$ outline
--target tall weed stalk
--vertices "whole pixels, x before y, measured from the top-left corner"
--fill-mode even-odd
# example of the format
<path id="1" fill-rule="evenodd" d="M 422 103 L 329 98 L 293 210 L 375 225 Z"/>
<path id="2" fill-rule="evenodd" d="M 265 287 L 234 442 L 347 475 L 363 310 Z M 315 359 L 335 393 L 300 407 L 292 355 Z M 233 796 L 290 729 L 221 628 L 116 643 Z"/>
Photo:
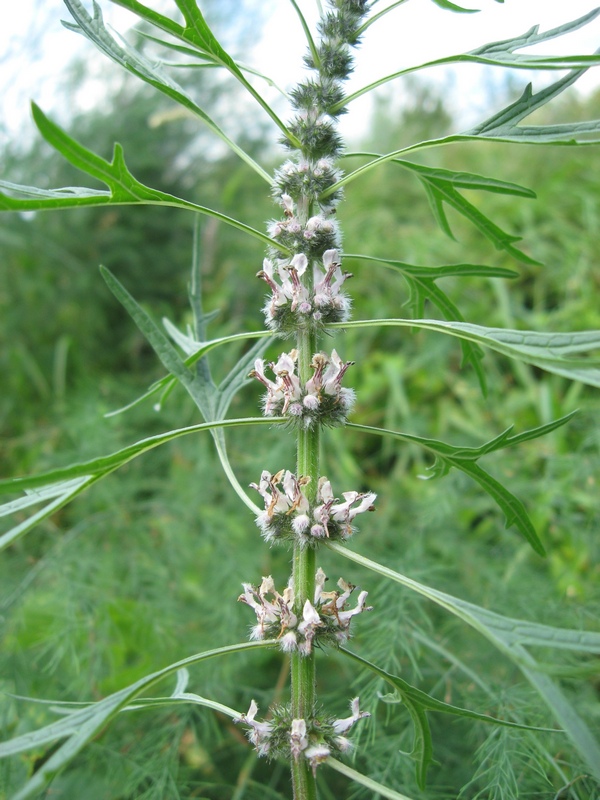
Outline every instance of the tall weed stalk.
<path id="1" fill-rule="evenodd" d="M 400 343 L 419 329 L 459 340 L 465 369 L 472 370 L 485 398 L 487 387 L 483 358 L 485 350 L 576 382 L 600 388 L 600 368 L 588 354 L 600 346 L 600 330 L 555 333 L 492 327 L 465 320 L 441 279 L 514 278 L 513 268 L 470 263 L 424 265 L 407 263 L 399 251 L 386 257 L 344 251 L 337 210 L 345 195 L 360 189 L 360 180 L 374 170 L 399 169 L 413 176 L 424 190 L 440 230 L 453 237 L 448 207 L 472 226 L 509 260 L 531 267 L 538 263 L 472 202 L 471 193 L 484 191 L 515 198 L 533 198 L 532 190 L 507 180 L 425 164 L 418 153 L 462 143 L 496 142 L 535 145 L 585 145 L 599 141 L 600 120 L 541 125 L 524 122 L 600 62 L 599 55 L 531 55 L 529 48 L 577 30 L 597 18 L 599 10 L 545 33 L 538 30 L 390 74 L 348 95 L 345 90 L 358 46 L 373 24 L 397 25 L 402 37 L 402 1 L 329 0 L 314 32 L 304 18 L 303 3 L 292 1 L 306 45 L 307 77 L 286 95 L 293 114 L 287 123 L 262 95 L 260 74 L 235 60 L 221 45 L 195 0 L 174 0 L 181 22 L 135 0 L 109 0 L 137 15 L 154 56 L 110 32 L 95 2 L 92 16 L 79 0 L 64 0 L 73 20 L 67 27 L 91 40 L 105 55 L 179 105 L 215 135 L 262 180 L 277 209 L 266 233 L 212 208 L 145 185 L 131 174 L 123 148 L 117 143 L 110 162 L 87 149 L 33 105 L 34 120 L 43 138 L 72 164 L 107 187 L 43 189 L 1 182 L 0 209 L 13 212 L 114 205 L 159 205 L 184 210 L 236 229 L 266 247 L 263 265 L 243 265 L 265 283 L 264 328 L 211 338 L 207 330 L 213 316 L 202 307 L 200 243 L 195 243 L 190 293 L 191 324 L 183 331 L 166 319 L 160 328 L 112 272 L 102 266 L 102 277 L 154 350 L 167 373 L 138 400 L 164 401 L 177 383 L 188 391 L 204 421 L 144 438 L 114 452 L 39 475 L 0 481 L 1 491 L 14 497 L 2 506 L 3 516 L 16 515 L 16 523 L 0 536 L 2 548 L 14 546 L 28 532 L 105 477 L 150 450 L 183 437 L 209 434 L 231 489 L 254 517 L 246 535 L 289 552 L 291 575 L 248 576 L 232 552 L 230 569 L 239 573 L 240 598 L 252 619 L 250 640 L 187 655 L 96 701 L 82 704 L 51 703 L 57 719 L 26 733 L 13 718 L 13 736 L 0 745 L 0 754 L 27 765 L 14 798 L 38 797 L 121 713 L 186 704 L 208 708 L 243 730 L 258 756 L 289 767 L 294 800 L 330 798 L 339 775 L 347 777 L 348 796 L 406 798 L 397 776 L 414 764 L 417 789 L 425 793 L 438 717 L 449 715 L 491 730 L 464 796 L 480 797 L 477 787 L 485 784 L 488 797 L 518 797 L 520 779 L 508 754 L 517 733 L 537 753 L 533 767 L 522 752 L 518 758 L 559 796 L 581 797 L 600 781 L 600 746 L 582 712 L 572 703 L 545 656 L 538 659 L 536 648 L 587 658 L 600 652 L 600 633 L 552 626 L 552 619 L 516 620 L 441 591 L 363 553 L 353 547 L 357 526 L 367 531 L 378 497 L 361 477 L 354 488 L 334 485 L 323 472 L 320 452 L 335 428 L 385 441 L 391 449 L 415 447 L 429 458 L 428 478 L 443 478 L 453 469 L 491 498 L 509 529 L 542 558 L 547 552 L 525 502 L 479 464 L 484 456 L 551 434 L 569 421 L 571 414 L 525 430 L 508 429 L 477 445 L 460 446 L 415 433 L 352 422 L 355 392 L 348 384 L 355 364 L 334 337 L 344 331 L 396 330 Z M 469 130 L 414 142 L 387 153 L 347 153 L 337 123 L 361 95 L 426 67 L 464 62 L 518 69 L 559 71 L 562 76 L 535 92 L 529 83 L 519 98 Z M 401 587 L 435 605 L 483 638 L 525 677 L 554 722 L 545 727 L 502 705 L 490 691 L 496 713 L 468 709 L 412 684 L 390 667 L 398 650 L 410 652 L 410 642 L 394 639 L 397 616 L 405 609 L 394 588 Z M 173 76 L 176 59 L 229 72 L 275 128 L 288 157 L 273 175 L 227 133 Z M 188 691 L 189 667 L 209 661 L 254 657 L 264 650 L 280 651 L 290 690 L 278 686 L 271 708 L 232 708 L 215 698 Z M 268 451 L 261 474 L 246 488 L 229 459 L 225 436 L 230 428 L 259 428 L 295 440 L 295 462 L 272 465 Z M 385 269 L 403 280 L 409 291 L 409 317 L 351 319 L 350 269 L 368 272 L 374 284 Z M 323 676 L 343 666 L 344 674 L 369 675 L 362 700 L 348 693 L 348 715 L 338 716 L 321 703 Z M 361 735 L 385 705 L 390 717 L 401 716 L 394 750 L 401 763 L 389 777 L 377 765 L 377 735 Z M 376 663 L 349 646 L 350 636 L 390 621 L 389 656 Z M 229 417 L 230 404 L 251 379 L 263 386 L 262 416 Z M 246 342 L 242 357 L 218 385 L 211 375 L 209 353 Z M 329 583 L 320 562 L 346 561 L 347 576 Z M 358 589 L 352 582 L 354 569 L 389 591 Z M 455 657 L 416 628 L 413 636 L 451 662 Z M 169 677 L 175 685 L 167 696 L 148 696 L 148 691 Z M 486 693 L 487 678 L 456 662 Z M 467 11 L 446 0 L 433 0 L 451 14 Z M 401 519 L 402 497 L 386 500 Z M 281 352 L 270 361 L 264 353 L 274 341 Z M 250 791 L 240 774 L 236 799 Z M 560 753 L 567 745 L 576 756 L 567 764 Z M 425 307 L 435 309 L 436 317 L 424 318 Z M 497 766 L 486 783 L 490 758 Z M 458 558 L 469 558 L 467 543 Z M 44 756 L 25 761 L 28 752 Z"/>

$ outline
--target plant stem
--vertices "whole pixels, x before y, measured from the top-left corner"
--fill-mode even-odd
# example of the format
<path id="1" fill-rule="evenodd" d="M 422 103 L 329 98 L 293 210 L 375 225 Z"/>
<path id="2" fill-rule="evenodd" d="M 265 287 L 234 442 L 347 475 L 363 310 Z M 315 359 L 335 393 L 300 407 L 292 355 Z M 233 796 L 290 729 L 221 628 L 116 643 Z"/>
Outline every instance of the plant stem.
<path id="1" fill-rule="evenodd" d="M 293 719 L 311 720 L 314 714 L 316 689 L 315 684 L 316 674 L 314 651 L 307 655 L 291 654 L 291 704 Z M 310 482 L 305 490 L 308 501 L 313 504 L 316 496 L 319 476 L 319 455 L 320 431 L 317 427 L 299 430 L 297 441 L 297 475 L 310 478 Z M 315 588 L 316 554 L 313 548 L 303 546 L 297 542 L 294 546 L 293 557 L 293 582 L 296 601 L 296 614 L 301 615 L 306 600 L 313 602 Z M 305 758 L 292 759 L 292 778 L 294 793 L 294 800 L 317 800 L 316 782 L 310 764 Z M 303 383 L 307 381 L 311 374 L 310 362 L 318 344 L 316 334 L 300 330 L 297 341 L 299 378 Z"/>

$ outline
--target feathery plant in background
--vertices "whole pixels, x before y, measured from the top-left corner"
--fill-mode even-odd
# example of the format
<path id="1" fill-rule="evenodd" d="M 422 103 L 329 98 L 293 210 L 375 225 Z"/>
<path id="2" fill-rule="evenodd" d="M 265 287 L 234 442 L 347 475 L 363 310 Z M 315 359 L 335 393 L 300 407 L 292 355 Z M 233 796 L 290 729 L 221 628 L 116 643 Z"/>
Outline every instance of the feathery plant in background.
<path id="1" fill-rule="evenodd" d="M 407 798 L 398 787 L 369 775 L 368 736 L 355 748 L 351 739 L 366 727 L 379 699 L 367 689 L 368 702 L 348 694 L 349 715 L 337 717 L 319 699 L 319 668 L 337 658 L 386 687 L 389 714 L 408 712 L 410 730 L 417 785 L 423 791 L 433 756 L 430 715 L 450 715 L 492 726 L 488 752 L 518 730 L 540 742 L 543 735 L 558 735 L 594 784 L 600 781 L 600 746 L 587 722 L 552 675 L 553 668 L 530 652 L 535 646 L 589 655 L 600 653 L 600 634 L 510 618 L 435 589 L 347 547 L 358 519 L 367 532 L 377 494 L 362 483 L 355 489 L 335 486 L 322 471 L 320 453 L 331 426 L 420 447 L 434 460 L 427 477 L 442 478 L 454 467 L 491 497 L 511 527 L 542 557 L 546 551 L 523 502 L 479 464 L 481 457 L 551 433 L 569 421 L 571 414 L 517 434 L 510 428 L 478 446 L 457 446 L 425 436 L 349 422 L 356 395 L 347 383 L 354 364 L 332 338 L 339 332 L 384 327 L 433 331 L 459 339 L 465 366 L 473 369 L 485 396 L 484 348 L 572 380 L 600 388 L 600 368 L 587 354 L 600 346 L 600 331 L 553 333 L 490 328 L 468 322 L 437 281 L 464 277 L 513 278 L 512 269 L 468 263 L 424 267 L 397 259 L 344 252 L 336 209 L 356 180 L 387 164 L 411 172 L 423 186 L 439 228 L 452 237 L 446 205 L 462 216 L 497 248 L 527 266 L 538 263 L 514 244 L 519 238 L 508 234 L 470 202 L 464 189 L 530 199 L 532 190 L 504 180 L 429 166 L 410 159 L 411 154 L 461 142 L 585 145 L 599 141 L 600 121 L 533 125 L 520 123 L 572 85 L 600 56 L 530 55 L 527 48 L 579 29 L 600 15 L 600 9 L 545 33 L 535 28 L 520 36 L 393 73 L 347 96 L 343 87 L 353 68 L 353 50 L 372 26 L 405 1 L 331 0 L 322 10 L 317 32 L 311 32 L 299 3 L 291 0 L 307 42 L 308 77 L 288 95 L 295 114 L 286 124 L 254 85 L 264 76 L 233 59 L 220 44 L 194 0 L 174 0 L 183 20 L 182 24 L 134 0 L 110 0 L 139 16 L 144 38 L 174 56 L 228 71 L 276 125 L 289 158 L 271 175 L 243 148 L 173 78 L 168 66 L 110 33 L 95 2 L 92 17 L 79 0 L 64 0 L 74 21 L 66 26 L 90 39 L 105 55 L 176 102 L 203 123 L 264 181 L 279 210 L 265 233 L 213 209 L 146 186 L 130 173 L 123 148 L 117 144 L 110 162 L 88 150 L 33 106 L 34 121 L 45 140 L 72 164 L 108 187 L 41 189 L 1 182 L 0 209 L 16 212 L 112 205 L 161 205 L 190 211 L 233 227 L 264 244 L 266 255 L 257 276 L 266 283 L 265 328 L 211 339 L 206 331 L 213 316 L 202 308 L 200 242 L 195 243 L 190 296 L 193 324 L 183 331 L 165 319 L 163 332 L 109 269 L 101 268 L 105 281 L 151 345 L 168 373 L 141 397 L 165 400 L 178 382 L 187 390 L 205 421 L 146 438 L 113 453 L 35 476 L 1 481 L 4 494 L 26 493 L 2 506 L 2 515 L 17 514 L 18 522 L 0 537 L 3 549 L 15 543 L 31 529 L 112 472 L 165 442 L 209 431 L 226 476 L 240 501 L 251 511 L 265 543 L 290 551 L 292 575 L 245 576 L 233 553 L 231 569 L 240 570 L 241 600 L 253 612 L 250 640 L 187 656 L 93 703 L 52 703 L 60 718 L 32 732 L 20 733 L 0 745 L 2 757 L 51 748 L 33 768 L 15 798 L 36 797 L 120 712 L 180 704 L 203 706 L 229 718 L 244 732 L 260 756 L 289 765 L 295 800 L 332 796 L 326 775 L 339 772 L 370 797 Z M 372 620 L 390 613 L 351 582 L 353 567 L 386 579 L 426 598 L 485 638 L 522 673 L 548 708 L 558 729 L 529 726 L 516 713 L 497 716 L 460 707 L 426 692 L 346 646 L 351 634 L 360 633 L 364 613 Z M 569 70 L 567 74 L 534 93 L 530 84 L 517 100 L 467 131 L 416 142 L 389 153 L 346 153 L 336 125 L 339 116 L 352 111 L 352 101 L 379 85 L 424 68 L 461 61 L 531 70 Z M 190 665 L 270 648 L 289 661 L 289 702 L 280 698 L 269 708 L 232 709 L 215 699 L 187 691 Z M 262 425 L 295 437 L 296 462 L 266 466 L 246 491 L 229 460 L 225 436 L 229 428 Z M 390 270 L 402 277 L 409 289 L 410 318 L 351 319 L 351 300 L 346 287 L 352 269 Z M 577 798 L 579 772 L 563 762 L 560 753 L 540 747 L 542 769 L 559 791 Z M 252 378 L 264 385 L 263 417 L 227 417 L 231 402 Z M 218 386 L 211 376 L 208 353 L 246 339 L 252 343 Z M 332 554 L 349 562 L 347 573 L 331 587 L 318 559 Z M 167 697 L 148 697 L 146 692 L 168 676 L 176 676 L 175 690 Z M 447 0 L 434 0 L 440 7 L 456 13 L 467 11 Z M 347 755 L 360 753 L 363 770 L 349 766 Z M 282 349 L 272 361 L 264 356 L 273 341 Z M 425 304 L 433 306 L 442 318 L 424 319 Z M 352 156 L 362 165 L 346 172 L 341 167 Z M 516 780 L 508 764 L 502 792 Z M 41 507 L 26 519 L 22 512 Z"/>

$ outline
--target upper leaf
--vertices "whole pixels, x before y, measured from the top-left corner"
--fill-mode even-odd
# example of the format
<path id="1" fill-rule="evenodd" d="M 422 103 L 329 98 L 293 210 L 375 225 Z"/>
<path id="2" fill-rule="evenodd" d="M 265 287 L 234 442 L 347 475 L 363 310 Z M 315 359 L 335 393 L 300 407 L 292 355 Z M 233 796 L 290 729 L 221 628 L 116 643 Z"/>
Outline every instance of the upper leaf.
<path id="1" fill-rule="evenodd" d="M 182 27 L 169 18 L 145 6 L 137 0 L 112 0 L 116 4 L 128 9 L 142 19 L 165 31 L 186 43 L 192 44 L 201 57 L 208 57 L 215 65 L 225 67 L 244 87 L 262 107 L 293 145 L 297 146 L 299 142 L 260 94 L 246 79 L 241 68 L 220 44 L 212 32 L 194 0 L 175 0 L 185 19 L 185 26 Z M 127 61 L 122 61 L 117 53 L 117 58 L 98 41 L 93 28 L 90 24 L 91 19 L 77 0 L 65 0 L 83 33 L 126 69 L 133 71 Z M 127 45 L 127 52 L 143 59 L 140 53 Z M 94 1 L 94 22 L 97 16 L 97 7 Z M 182 98 L 171 95 L 180 102 Z M 159 84 L 157 88 L 166 91 Z M 74 14 L 71 4 L 76 8 Z"/>
<path id="2" fill-rule="evenodd" d="M 534 94 L 531 83 L 527 85 L 519 99 L 485 121 L 461 134 L 461 137 L 480 137 L 497 141 L 518 142 L 538 144 L 589 144 L 600 139 L 600 120 L 562 124 L 531 126 L 518 126 L 519 122 L 547 103 L 574 83 L 586 70 L 573 70 L 563 78 Z"/>
<path id="3" fill-rule="evenodd" d="M 540 265 L 537 261 L 514 246 L 514 242 L 519 241 L 520 237 L 506 233 L 480 210 L 466 199 L 457 189 L 461 188 L 531 198 L 537 197 L 533 191 L 517 184 L 471 173 L 453 171 L 440 168 L 434 168 L 401 159 L 392 158 L 392 162 L 414 173 L 422 183 L 428 197 L 433 214 L 441 229 L 450 237 L 454 238 L 444 208 L 444 203 L 450 206 L 467 219 L 499 250 L 503 250 L 521 262 L 533 265 Z M 350 155 L 366 156 L 376 159 L 383 158 L 377 154 L 361 152 Z"/>
<path id="4" fill-rule="evenodd" d="M 432 267 L 417 266 L 394 260 L 377 258 L 359 254 L 344 254 L 345 259 L 365 260 L 389 268 L 402 274 L 410 290 L 410 305 L 414 313 L 419 317 L 423 312 L 425 300 L 430 300 L 448 320 L 463 320 L 462 314 L 446 294 L 435 282 L 438 278 L 456 276 L 515 277 L 519 274 L 503 268 L 490 267 L 481 265 L 461 264 Z M 473 367 L 478 378 L 482 392 L 486 395 L 486 379 L 481 363 L 483 352 L 480 347 L 464 340 L 461 344 L 463 352 L 463 362 Z"/>
<path id="5" fill-rule="evenodd" d="M 585 68 L 600 64 L 600 57 L 598 53 L 590 55 L 555 55 L 520 53 L 514 52 L 570 33 L 583 27 L 598 16 L 600 9 L 596 9 L 581 17 L 544 33 L 539 33 L 539 26 L 535 26 L 521 35 L 508 39 L 486 44 L 466 53 L 453 55 L 430 61 L 389 74 L 347 96 L 344 101 L 346 105 L 375 88 L 404 75 L 430 67 L 459 63 L 475 63 L 530 70 L 568 69 Z"/>
<path id="6" fill-rule="evenodd" d="M 445 10 L 460 13 L 478 13 L 480 9 L 472 9 L 461 7 L 454 3 L 450 2 L 450 0 L 432 0 L 437 6 Z"/>
<path id="7" fill-rule="evenodd" d="M 76 23 L 63 23 L 68 29 L 82 34 L 89 39 L 106 55 L 125 69 L 156 88 L 176 101 L 201 119 L 209 128 L 266 181 L 270 183 L 270 177 L 240 146 L 233 142 L 208 114 L 196 104 L 188 94 L 158 64 L 151 62 L 141 53 L 122 40 L 120 44 L 116 42 L 104 24 L 101 9 L 95 0 L 93 4 L 94 17 L 90 16 L 79 0 L 64 0 Z"/>
<path id="8" fill-rule="evenodd" d="M 36 104 L 31 104 L 34 120 L 43 137 L 74 166 L 108 186 L 110 191 L 82 188 L 66 188 L 51 190 L 42 190 L 31 187 L 0 181 L 0 187 L 8 190 L 10 194 L 0 193 L 0 211 L 22 211 L 49 210 L 85 206 L 138 204 L 170 206 L 207 215 L 248 234 L 265 244 L 285 251 L 282 246 L 259 231 L 237 220 L 213 210 L 146 186 L 138 181 L 126 167 L 122 146 L 116 142 L 111 163 L 86 148 L 46 117 Z"/>

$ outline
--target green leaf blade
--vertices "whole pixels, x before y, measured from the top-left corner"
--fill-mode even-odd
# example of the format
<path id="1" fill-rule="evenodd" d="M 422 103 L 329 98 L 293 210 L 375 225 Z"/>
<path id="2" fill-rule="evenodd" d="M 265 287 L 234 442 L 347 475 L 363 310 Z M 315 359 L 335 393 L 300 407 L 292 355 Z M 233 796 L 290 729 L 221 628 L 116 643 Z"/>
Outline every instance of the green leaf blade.
<path id="1" fill-rule="evenodd" d="M 488 328 L 470 323 L 444 320 L 386 319 L 377 320 L 358 320 L 342 323 L 332 323 L 328 327 L 333 328 L 372 327 L 385 326 L 412 327 L 435 331 L 468 340 L 501 353 L 506 356 L 531 364 L 545 371 L 600 388 L 600 361 L 595 358 L 574 358 L 600 347 L 600 330 L 585 331 L 565 333 L 545 333 L 495 328 Z"/>
<path id="2" fill-rule="evenodd" d="M 0 758 L 16 752 L 23 752 L 34 748 L 44 741 L 52 741 L 68 736 L 66 742 L 44 762 L 12 800 L 26 800 L 35 796 L 48 785 L 93 738 L 140 694 L 164 678 L 190 665 L 221 656 L 252 649 L 277 646 L 277 641 L 265 640 L 258 642 L 248 642 L 210 650 L 184 659 L 143 678 L 96 703 L 72 714 L 68 717 L 30 734 L 0 744 Z M 232 716 L 240 716 L 232 709 L 228 709 Z"/>
<path id="3" fill-rule="evenodd" d="M 443 10 L 447 10 L 456 13 L 465 13 L 469 14 L 474 13 L 478 13 L 481 9 L 473 9 L 465 8 L 454 3 L 449 0 L 432 0 L 433 3 Z"/>
<path id="4" fill-rule="evenodd" d="M 556 684 L 546 675 L 537 669 L 536 661 L 523 647 L 521 642 L 526 640 L 533 644 L 552 647 L 554 642 L 562 642 L 562 646 L 575 651 L 600 652 L 600 633 L 555 628 L 505 617 L 422 584 L 347 548 L 337 543 L 328 542 L 326 546 L 332 551 L 381 575 L 431 600 L 459 618 L 486 638 L 515 664 L 531 682 L 569 736 L 592 774 L 600 780 L 600 746 L 587 725 Z"/>
<path id="5" fill-rule="evenodd" d="M 200 118 L 225 144 L 260 175 L 267 183 L 271 184 L 271 176 L 238 145 L 232 140 L 227 135 L 208 114 L 193 101 L 180 86 L 170 79 L 166 72 L 146 59 L 144 55 L 124 42 L 117 43 L 104 24 L 101 9 L 95 1 L 93 6 L 94 16 L 90 16 L 80 0 L 64 0 L 75 22 L 66 24 L 67 28 L 83 35 L 107 56 L 125 69 L 171 98 Z M 175 23 L 170 32 L 177 36 L 178 27 Z M 136 14 L 144 9 L 141 4 L 137 4 Z"/>

